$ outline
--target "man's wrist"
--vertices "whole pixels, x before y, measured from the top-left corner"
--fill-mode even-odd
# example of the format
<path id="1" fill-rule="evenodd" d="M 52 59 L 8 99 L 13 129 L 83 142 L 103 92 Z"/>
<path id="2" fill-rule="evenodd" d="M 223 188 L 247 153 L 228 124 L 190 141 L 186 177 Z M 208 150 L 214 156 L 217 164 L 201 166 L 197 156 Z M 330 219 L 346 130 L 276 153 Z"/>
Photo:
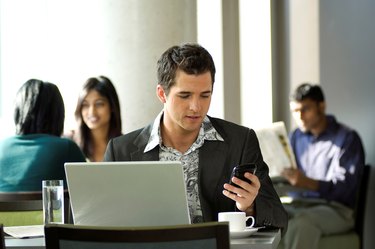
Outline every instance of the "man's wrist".
<path id="1" fill-rule="evenodd" d="M 317 191 L 319 188 L 319 181 L 313 179 L 307 178 L 306 185 L 305 187 L 310 190 L 315 191 Z"/>
<path id="2" fill-rule="evenodd" d="M 255 214 L 255 210 L 254 206 L 255 208 L 254 202 L 253 202 L 250 207 L 245 210 L 245 212 L 247 216 L 250 215 L 254 215 Z"/>

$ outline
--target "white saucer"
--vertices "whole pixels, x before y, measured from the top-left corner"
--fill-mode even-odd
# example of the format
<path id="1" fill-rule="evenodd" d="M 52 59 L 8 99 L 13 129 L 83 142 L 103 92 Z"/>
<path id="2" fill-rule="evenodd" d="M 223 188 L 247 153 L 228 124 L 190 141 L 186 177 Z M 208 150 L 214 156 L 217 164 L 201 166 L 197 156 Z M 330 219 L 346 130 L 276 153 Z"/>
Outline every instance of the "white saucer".
<path id="1" fill-rule="evenodd" d="M 248 237 L 252 234 L 258 231 L 259 228 L 255 227 L 251 228 L 247 228 L 243 231 L 230 231 L 230 237 L 235 239 L 238 238 L 243 238 Z"/>

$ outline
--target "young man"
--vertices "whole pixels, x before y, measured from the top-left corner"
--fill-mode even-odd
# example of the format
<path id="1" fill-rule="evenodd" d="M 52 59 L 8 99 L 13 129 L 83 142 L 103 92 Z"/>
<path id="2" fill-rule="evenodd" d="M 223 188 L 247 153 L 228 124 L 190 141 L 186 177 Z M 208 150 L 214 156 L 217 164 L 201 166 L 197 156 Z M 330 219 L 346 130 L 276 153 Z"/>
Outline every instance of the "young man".
<path id="1" fill-rule="evenodd" d="M 292 132 L 290 138 L 292 147 L 295 154 L 298 169 L 287 169 L 282 173 L 292 186 L 304 189 L 301 195 L 305 197 L 326 199 L 327 203 L 320 204 L 306 204 L 301 207 L 293 204 L 285 206 L 291 216 L 289 223 L 289 228 L 283 240 L 285 248 L 316 248 L 322 235 L 332 234 L 344 232 L 352 228 L 354 224 L 352 213 L 355 202 L 359 180 L 364 168 L 364 152 L 361 140 L 357 132 L 342 124 L 337 122 L 334 116 L 325 114 L 326 103 L 320 86 L 306 83 L 299 86 L 291 96 L 290 107 L 299 128 Z"/>
<path id="2" fill-rule="evenodd" d="M 274 189 L 268 174 L 268 168 L 263 160 L 256 135 L 253 130 L 219 119 L 207 116 L 211 100 L 215 75 L 215 67 L 211 55 L 201 46 L 194 44 L 186 44 L 181 46 L 173 46 L 163 53 L 157 64 L 158 68 L 158 84 L 156 88 L 157 96 L 164 106 L 163 110 L 150 125 L 109 141 L 105 155 L 105 161 L 175 160 L 180 160 L 183 165 L 186 182 L 190 215 L 193 223 L 217 220 L 219 212 L 240 210 L 256 217 L 256 226 L 265 226 L 287 228 L 287 215 Z M 250 184 L 237 178 L 231 179 L 241 187 L 235 187 L 228 184 L 232 170 L 235 166 L 244 163 L 256 163 L 258 168 L 255 174 L 246 173 L 245 177 L 252 182 Z"/>

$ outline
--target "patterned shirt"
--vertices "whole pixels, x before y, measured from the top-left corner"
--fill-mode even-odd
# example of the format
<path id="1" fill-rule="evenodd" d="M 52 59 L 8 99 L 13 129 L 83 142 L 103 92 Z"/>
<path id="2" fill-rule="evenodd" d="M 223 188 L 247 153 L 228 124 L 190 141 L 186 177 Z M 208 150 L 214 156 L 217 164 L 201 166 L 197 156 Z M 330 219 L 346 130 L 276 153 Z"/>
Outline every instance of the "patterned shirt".
<path id="1" fill-rule="evenodd" d="M 198 223 L 203 222 L 202 210 L 199 198 L 198 183 L 199 152 L 199 148 L 203 145 L 205 140 L 224 141 L 220 134 L 215 130 L 207 116 L 204 119 L 199 132 L 197 139 L 185 153 L 182 153 L 171 147 L 166 147 L 162 142 L 162 138 L 160 132 L 160 122 L 163 116 L 163 112 L 161 112 L 154 121 L 150 137 L 144 151 L 145 153 L 151 150 L 157 146 L 160 146 L 159 155 L 159 161 L 181 161 L 183 167 L 184 177 L 186 185 L 188 203 L 189 207 L 190 217 L 192 223 Z"/>

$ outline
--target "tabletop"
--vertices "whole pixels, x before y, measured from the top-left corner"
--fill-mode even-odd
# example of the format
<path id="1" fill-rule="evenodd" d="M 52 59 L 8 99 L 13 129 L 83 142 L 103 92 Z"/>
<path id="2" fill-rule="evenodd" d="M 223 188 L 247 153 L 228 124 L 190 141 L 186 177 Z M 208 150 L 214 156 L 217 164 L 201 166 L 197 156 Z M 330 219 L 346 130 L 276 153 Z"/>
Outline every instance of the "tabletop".
<path id="1" fill-rule="evenodd" d="M 230 239 L 231 249 L 277 249 L 279 243 L 281 239 L 281 232 L 280 228 L 275 230 L 257 232 L 249 237 L 245 238 L 237 239 Z"/>
<path id="2" fill-rule="evenodd" d="M 280 241 L 281 237 L 281 230 L 273 230 L 267 231 L 257 232 L 246 238 L 236 239 L 231 239 L 230 244 L 231 242 L 231 249 L 276 249 Z M 36 238 L 23 238 L 25 239 L 6 238 L 5 241 L 6 249 L 22 249 L 20 248 L 29 249 L 45 249 L 45 242 L 43 237 Z"/>

